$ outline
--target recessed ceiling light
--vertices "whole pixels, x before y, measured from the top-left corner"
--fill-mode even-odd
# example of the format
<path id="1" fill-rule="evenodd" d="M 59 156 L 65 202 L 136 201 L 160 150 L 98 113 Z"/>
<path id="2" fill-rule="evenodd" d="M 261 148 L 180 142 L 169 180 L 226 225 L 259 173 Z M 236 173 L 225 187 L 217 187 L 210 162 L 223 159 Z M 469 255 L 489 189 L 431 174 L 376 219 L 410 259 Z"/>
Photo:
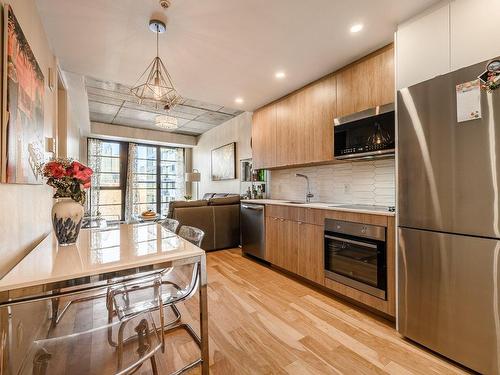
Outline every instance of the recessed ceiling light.
<path id="1" fill-rule="evenodd" d="M 243 98 L 239 97 L 238 96 L 235 100 L 236 103 L 240 104 L 244 102 Z"/>
<path id="2" fill-rule="evenodd" d="M 279 71 L 275 73 L 275 77 L 278 79 L 282 79 L 286 77 L 286 76 L 285 72 L 281 71 Z"/>
<path id="3" fill-rule="evenodd" d="M 363 28 L 363 24 L 356 24 L 352 26 L 351 25 L 350 32 L 352 33 L 356 33 L 360 32 Z"/>

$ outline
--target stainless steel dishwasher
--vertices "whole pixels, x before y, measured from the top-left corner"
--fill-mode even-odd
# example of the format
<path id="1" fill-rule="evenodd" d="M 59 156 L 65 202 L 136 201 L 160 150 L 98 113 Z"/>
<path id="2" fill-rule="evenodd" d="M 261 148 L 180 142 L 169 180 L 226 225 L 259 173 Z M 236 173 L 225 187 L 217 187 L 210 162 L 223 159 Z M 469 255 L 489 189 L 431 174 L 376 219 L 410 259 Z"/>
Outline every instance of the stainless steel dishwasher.
<path id="1" fill-rule="evenodd" d="M 243 201 L 241 204 L 240 226 L 242 250 L 246 254 L 265 260 L 265 205 L 245 203 Z"/>

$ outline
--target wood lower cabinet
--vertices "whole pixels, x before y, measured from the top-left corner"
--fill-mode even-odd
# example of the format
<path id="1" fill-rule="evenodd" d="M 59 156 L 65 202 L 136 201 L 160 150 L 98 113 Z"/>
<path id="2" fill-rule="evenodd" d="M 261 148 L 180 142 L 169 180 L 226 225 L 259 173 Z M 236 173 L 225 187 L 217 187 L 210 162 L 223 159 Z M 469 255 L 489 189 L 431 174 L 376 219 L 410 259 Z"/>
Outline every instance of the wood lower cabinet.
<path id="1" fill-rule="evenodd" d="M 266 249 L 267 259 L 270 263 L 290 272 L 297 274 L 309 280 L 320 284 L 324 283 L 323 229 L 323 226 L 305 223 L 306 222 L 285 219 L 280 217 L 266 216 Z"/>
<path id="2" fill-rule="evenodd" d="M 292 221 L 274 217 L 266 217 L 266 252 L 268 261 L 273 264 L 290 272 L 297 273 L 298 271 L 298 232 L 295 227 L 297 223 Z"/>
<path id="3" fill-rule="evenodd" d="M 387 316 L 395 317 L 395 218 L 389 216 L 310 208 L 267 204 L 266 209 L 266 248 L 267 260 L 273 265 L 325 287 L 331 291 L 383 313 Z M 326 218 L 380 226 L 387 228 L 386 234 L 387 242 L 387 299 L 381 299 L 341 283 L 325 277 L 324 268 L 324 222 Z"/>
<path id="4" fill-rule="evenodd" d="M 298 275 L 319 284 L 324 284 L 324 241 L 323 243 L 324 230 L 323 226 L 309 224 L 301 222 L 297 222 L 298 240 Z"/>

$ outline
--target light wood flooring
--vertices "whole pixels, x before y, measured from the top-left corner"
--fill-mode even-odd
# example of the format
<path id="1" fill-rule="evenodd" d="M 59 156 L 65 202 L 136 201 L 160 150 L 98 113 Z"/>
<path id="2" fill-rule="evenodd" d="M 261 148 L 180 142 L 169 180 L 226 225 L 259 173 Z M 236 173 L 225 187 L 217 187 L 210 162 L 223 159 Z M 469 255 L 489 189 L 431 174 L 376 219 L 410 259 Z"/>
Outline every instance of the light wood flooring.
<path id="1" fill-rule="evenodd" d="M 327 374 L 466 374 L 465 370 L 400 337 L 392 323 L 336 298 L 294 280 L 268 267 L 242 256 L 239 249 L 208 253 L 210 360 L 211 374 L 290 374 L 294 375 Z M 168 335 L 166 353 L 158 358 L 160 374 L 167 374 L 187 361 L 194 359 L 197 354 L 197 348 L 183 332 Z M 98 319 L 104 311 L 104 307 L 95 302 L 91 310 L 80 310 L 74 315 L 69 314 L 68 319 L 73 321 L 76 327 L 86 314 Z M 194 323 L 198 316 L 197 300 L 194 298 L 179 307 L 185 319 Z M 148 366 L 143 366 L 137 373 L 149 374 Z M 200 374 L 199 368 L 195 368 L 189 374 Z"/>

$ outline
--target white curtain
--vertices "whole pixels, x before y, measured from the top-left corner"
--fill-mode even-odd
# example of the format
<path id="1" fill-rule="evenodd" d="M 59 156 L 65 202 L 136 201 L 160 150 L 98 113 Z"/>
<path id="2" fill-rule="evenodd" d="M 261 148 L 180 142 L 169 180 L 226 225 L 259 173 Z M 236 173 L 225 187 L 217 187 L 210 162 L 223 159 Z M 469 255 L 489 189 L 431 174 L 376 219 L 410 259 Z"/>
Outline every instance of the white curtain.
<path id="1" fill-rule="evenodd" d="M 100 196 L 100 178 L 99 178 L 101 171 L 101 156 L 103 151 L 102 148 L 102 141 L 95 139 L 90 139 L 88 145 L 88 159 L 89 167 L 93 170 L 93 174 L 91 178 L 90 199 L 87 196 L 87 213 L 89 213 L 91 217 L 96 217 L 100 215 L 98 211 Z"/>
<path id="2" fill-rule="evenodd" d="M 175 180 L 176 194 L 176 200 L 182 200 L 185 195 L 185 189 L 186 185 L 185 178 L 185 170 L 184 153 L 184 149 L 180 148 L 176 148 L 176 160 L 177 164 Z"/>
<path id="3" fill-rule="evenodd" d="M 128 223 L 134 220 L 134 211 L 135 195 L 134 191 L 136 184 L 135 175 L 137 171 L 137 145 L 134 143 L 129 143 L 128 148 L 128 156 L 127 175 L 126 182 L 125 205 L 125 221 Z"/>

